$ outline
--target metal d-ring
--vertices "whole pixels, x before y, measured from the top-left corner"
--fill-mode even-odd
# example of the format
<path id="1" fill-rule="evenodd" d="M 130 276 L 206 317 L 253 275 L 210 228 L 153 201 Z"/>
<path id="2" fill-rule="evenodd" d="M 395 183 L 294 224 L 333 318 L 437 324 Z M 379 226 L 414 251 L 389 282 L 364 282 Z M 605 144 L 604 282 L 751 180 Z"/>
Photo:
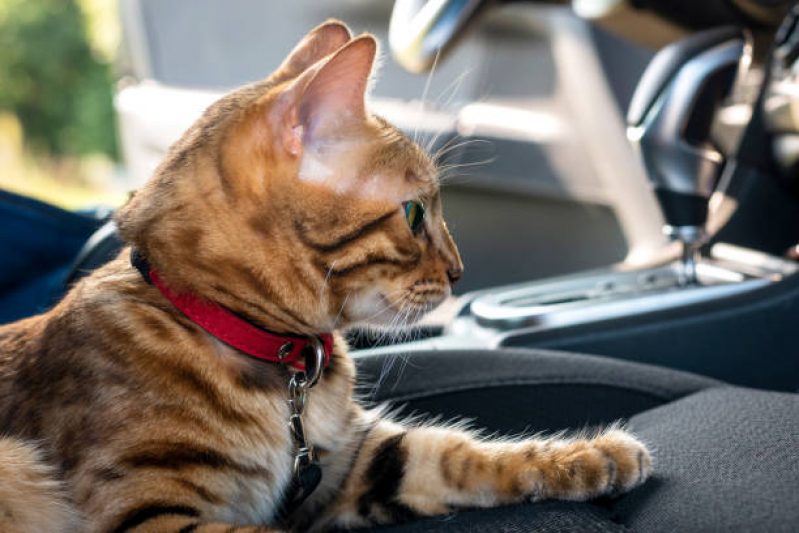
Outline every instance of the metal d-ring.
<path id="1" fill-rule="evenodd" d="M 317 336 L 311 338 L 309 345 L 305 349 L 305 368 L 304 372 L 297 373 L 294 377 L 298 386 L 303 389 L 309 389 L 315 386 L 321 378 L 324 369 L 325 351 L 323 343 Z"/>

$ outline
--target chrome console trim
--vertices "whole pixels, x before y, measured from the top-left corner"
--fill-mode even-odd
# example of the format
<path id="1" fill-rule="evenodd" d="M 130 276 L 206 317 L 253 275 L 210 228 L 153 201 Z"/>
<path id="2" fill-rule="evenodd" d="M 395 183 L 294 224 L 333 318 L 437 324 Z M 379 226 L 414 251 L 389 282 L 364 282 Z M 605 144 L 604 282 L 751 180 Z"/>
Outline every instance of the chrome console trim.
<path id="1" fill-rule="evenodd" d="M 480 326 L 503 331 L 523 328 L 529 330 L 558 328 L 661 311 L 727 297 L 763 287 L 772 282 L 768 279 L 748 278 L 740 273 L 708 263 L 698 264 L 699 285 L 680 286 L 680 266 L 676 264 L 634 272 L 618 272 L 608 271 L 563 278 L 481 295 L 471 303 L 471 315 Z"/>
<path id="2" fill-rule="evenodd" d="M 637 270 L 622 270 L 628 267 L 623 264 L 610 268 L 471 293 L 460 297 L 460 303 L 451 309 L 453 316 L 441 336 L 403 344 L 401 351 L 494 348 L 505 346 L 508 341 L 515 345 L 528 335 L 580 325 L 587 325 L 613 319 L 622 319 L 714 301 L 765 288 L 799 271 L 799 263 L 752 250 L 726 244 L 716 244 L 698 265 L 699 284 L 679 286 L 680 265 L 676 262 Z M 398 353 L 395 345 L 365 350 L 359 353 Z"/>

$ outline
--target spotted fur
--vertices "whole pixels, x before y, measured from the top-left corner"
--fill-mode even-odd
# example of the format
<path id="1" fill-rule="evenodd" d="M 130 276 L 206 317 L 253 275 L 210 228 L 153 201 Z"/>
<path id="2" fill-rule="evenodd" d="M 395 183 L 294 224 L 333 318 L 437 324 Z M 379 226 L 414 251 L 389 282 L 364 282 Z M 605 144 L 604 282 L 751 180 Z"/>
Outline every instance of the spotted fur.
<path id="1" fill-rule="evenodd" d="M 169 533 L 260 532 L 358 526 L 451 512 L 459 508 L 552 498 L 581 499 L 629 490 L 647 478 L 651 461 L 643 445 L 619 429 L 582 439 L 531 439 L 515 442 L 481 440 L 460 429 L 395 423 L 353 400 L 354 367 L 341 336 L 337 335 L 331 361 L 306 410 L 307 435 L 320 451 L 323 483 L 293 516 L 279 525 L 275 516 L 290 477 L 292 454 L 285 389 L 293 369 L 254 360 L 216 340 L 180 313 L 128 263 L 129 247 L 120 256 L 81 281 L 50 312 L 0 328 L 0 432 L 10 438 L 0 441 L 0 528 L 10 532 Z M 363 106 L 377 44 L 368 34 L 353 39 L 344 25 L 331 20 L 309 33 L 271 77 L 227 95 L 209 108 L 173 147 L 150 181 L 116 215 L 122 237 L 145 256 L 174 290 L 191 291 L 271 330 L 310 335 L 361 322 L 386 323 L 430 309 L 445 299 L 463 267 L 443 220 L 434 165 L 418 146 Z M 420 200 L 427 210 L 423 226 L 414 233 L 404 218 L 402 203 Z"/>

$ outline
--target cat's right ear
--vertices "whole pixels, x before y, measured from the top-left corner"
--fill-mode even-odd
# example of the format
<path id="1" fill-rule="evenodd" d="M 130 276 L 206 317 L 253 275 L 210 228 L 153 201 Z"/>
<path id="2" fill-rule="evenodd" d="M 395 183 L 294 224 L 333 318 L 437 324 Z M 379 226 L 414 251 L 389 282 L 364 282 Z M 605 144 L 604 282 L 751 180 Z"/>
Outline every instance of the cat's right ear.
<path id="1" fill-rule="evenodd" d="M 343 22 L 331 19 L 323 23 L 312 30 L 298 43 L 276 71 L 269 77 L 270 81 L 279 82 L 295 78 L 304 72 L 310 67 L 322 59 L 332 54 L 350 41 L 352 37 L 350 30 Z"/>

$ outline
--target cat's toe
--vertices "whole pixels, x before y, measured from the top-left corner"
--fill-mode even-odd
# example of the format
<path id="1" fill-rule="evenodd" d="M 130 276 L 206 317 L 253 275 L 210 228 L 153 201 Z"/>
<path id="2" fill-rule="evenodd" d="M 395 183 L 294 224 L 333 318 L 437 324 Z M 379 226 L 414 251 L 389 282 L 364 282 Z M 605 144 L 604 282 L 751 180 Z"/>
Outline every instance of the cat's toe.
<path id="1" fill-rule="evenodd" d="M 608 486 L 606 493 L 611 494 L 617 494 L 629 491 L 645 482 L 652 472 L 652 457 L 645 445 L 632 435 L 622 430 L 614 429 L 604 433 L 594 441 L 596 447 L 604 453 L 607 459 L 607 468 L 614 471 L 614 475 Z"/>

